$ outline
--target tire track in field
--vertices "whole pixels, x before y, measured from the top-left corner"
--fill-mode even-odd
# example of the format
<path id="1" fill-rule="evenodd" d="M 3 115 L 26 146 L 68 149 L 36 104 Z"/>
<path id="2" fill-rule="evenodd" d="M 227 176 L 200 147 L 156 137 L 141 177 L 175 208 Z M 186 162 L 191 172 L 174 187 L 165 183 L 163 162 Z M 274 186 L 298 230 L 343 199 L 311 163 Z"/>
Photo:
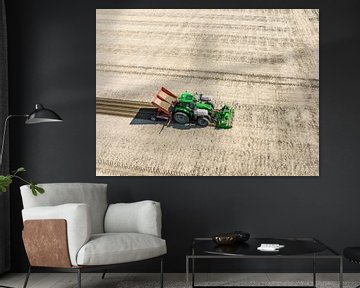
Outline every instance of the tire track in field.
<path id="1" fill-rule="evenodd" d="M 159 21 L 133 20 L 129 20 L 107 19 L 98 19 L 98 25 L 105 24 L 116 25 L 118 22 L 123 27 L 127 25 L 135 26 L 148 27 L 154 26 L 157 27 L 180 27 L 184 29 L 188 28 L 197 29 L 216 29 L 220 30 L 222 29 L 227 31 L 229 30 L 236 31 L 240 28 L 248 30 L 253 30 L 258 31 L 278 33 L 281 32 L 285 33 L 290 32 L 290 28 L 285 26 L 283 27 L 271 27 L 261 24 L 244 24 L 239 24 L 237 25 L 231 24 L 201 23 L 190 22 L 186 24 L 184 23 L 177 23 L 173 21 Z"/>
<path id="2" fill-rule="evenodd" d="M 315 88 L 319 87 L 319 79 L 311 79 L 292 77 L 283 77 L 279 76 L 255 74 L 237 73 L 232 73 L 216 71 L 192 70 L 151 67 L 118 65 L 108 65 L 99 63 L 97 66 L 97 71 L 101 72 L 105 72 L 125 74 L 152 75 L 160 75 L 167 78 L 195 78 L 205 80 L 230 81 L 237 82 L 254 83 L 272 85 L 278 85 L 295 86 Z"/>
<path id="3" fill-rule="evenodd" d="M 212 49 L 206 49 L 199 47 L 180 47 L 168 48 L 165 50 L 159 50 L 157 46 L 148 46 L 128 45 L 126 47 L 107 47 L 107 45 L 99 44 L 96 47 L 98 53 L 106 53 L 114 55 L 120 55 L 129 57 L 135 54 L 139 56 L 142 55 L 147 56 L 151 55 L 155 57 L 157 56 L 164 57 L 190 57 L 194 59 L 204 58 L 205 59 L 211 59 L 214 61 L 227 61 L 240 62 L 250 64 L 283 64 L 285 61 L 284 55 L 275 52 L 271 53 L 258 51 L 255 56 L 250 54 L 249 51 L 239 54 L 238 52 L 231 49 L 226 50 Z"/>
<path id="4" fill-rule="evenodd" d="M 123 39 L 137 39 L 143 41 L 144 37 L 148 37 L 151 36 L 155 43 L 165 38 L 176 41 L 180 39 L 186 39 L 186 41 L 203 41 L 215 43 L 218 42 L 225 43 L 229 45 L 235 45 L 240 43 L 246 45 L 260 46 L 266 50 L 267 46 L 274 47 L 293 47 L 296 42 L 295 38 L 285 37 L 272 37 L 257 35 L 258 36 L 251 35 L 229 34 L 225 35 L 221 34 L 212 34 L 197 32 L 160 31 L 162 32 L 154 31 L 124 30 L 125 31 L 117 30 L 97 29 L 97 40 L 101 43 L 103 42 L 99 40 L 105 40 L 109 37 L 118 38 L 121 44 Z M 116 41 L 112 42 L 116 44 Z"/>
<path id="5" fill-rule="evenodd" d="M 165 32 L 151 31 L 140 31 L 136 30 L 118 31 L 102 29 L 96 29 L 97 35 L 96 35 L 98 43 L 101 43 L 110 37 L 115 39 L 119 39 L 119 43 L 122 43 L 122 39 L 129 39 L 142 40 L 146 37 L 151 36 L 155 43 L 165 38 L 169 39 L 169 41 L 176 41 L 182 38 L 186 39 L 186 41 L 205 41 L 213 43 L 225 43 L 229 45 L 235 45 L 240 43 L 244 45 L 260 46 L 264 49 L 268 48 L 263 46 L 270 46 L 269 49 L 274 49 L 274 47 L 281 47 L 289 48 L 293 47 L 296 42 L 295 38 L 287 37 L 274 37 L 249 35 L 229 34 L 225 35 L 221 34 L 193 32 L 179 32 L 169 31 Z"/>
<path id="6" fill-rule="evenodd" d="M 180 19 L 192 19 L 187 13 L 182 13 L 175 9 L 174 12 L 169 11 L 163 12 L 159 16 L 159 13 L 155 11 L 147 11 L 145 17 L 154 19 L 155 18 L 159 19 L 164 18 L 175 18 L 180 21 Z M 222 17 L 228 21 L 235 21 L 240 19 L 238 13 L 233 14 L 229 13 L 215 13 L 211 15 L 207 14 L 197 14 L 196 17 L 197 20 L 217 20 Z M 268 23 L 269 18 L 263 15 L 242 15 L 241 20 L 262 22 Z M 120 14 L 116 13 L 114 14 L 108 11 L 106 13 L 102 13 L 101 9 L 97 9 L 97 19 L 101 20 L 105 19 L 109 19 L 111 16 L 115 18 Z M 135 12 L 127 12 L 125 16 L 130 17 L 133 19 L 137 17 L 144 18 L 144 14 Z M 275 18 L 271 19 L 270 18 L 271 22 L 286 23 L 291 20 L 290 16 L 286 18 Z"/>

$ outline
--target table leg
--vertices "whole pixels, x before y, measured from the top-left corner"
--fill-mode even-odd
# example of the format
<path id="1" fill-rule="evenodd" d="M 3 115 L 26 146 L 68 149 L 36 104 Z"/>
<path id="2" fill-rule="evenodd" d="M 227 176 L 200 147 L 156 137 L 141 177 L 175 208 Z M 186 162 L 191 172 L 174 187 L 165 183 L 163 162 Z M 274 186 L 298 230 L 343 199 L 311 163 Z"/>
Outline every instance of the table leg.
<path id="1" fill-rule="evenodd" d="M 192 287 L 194 288 L 195 284 L 195 256 L 194 258 L 195 252 L 194 248 L 193 246 L 192 253 L 192 257 L 193 255 L 192 260 Z"/>
<path id="2" fill-rule="evenodd" d="M 186 255 L 186 288 L 190 287 L 189 286 L 189 259 Z"/>
<path id="3" fill-rule="evenodd" d="M 340 269 L 339 273 L 340 271 L 339 276 L 339 287 L 342 288 L 343 288 L 343 257 L 340 257 Z"/>
<path id="4" fill-rule="evenodd" d="M 194 288 L 195 286 L 195 258 L 192 258 L 192 287 Z"/>
<path id="5" fill-rule="evenodd" d="M 313 286 L 316 287 L 316 257 L 314 253 L 313 262 Z"/>

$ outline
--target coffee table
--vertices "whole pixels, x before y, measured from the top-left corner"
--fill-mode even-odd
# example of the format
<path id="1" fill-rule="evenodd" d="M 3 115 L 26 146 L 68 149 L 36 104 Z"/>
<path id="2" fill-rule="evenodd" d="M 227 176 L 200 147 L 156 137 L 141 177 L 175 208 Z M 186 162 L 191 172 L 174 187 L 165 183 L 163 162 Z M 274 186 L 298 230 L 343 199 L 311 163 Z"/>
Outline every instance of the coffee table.
<path id="1" fill-rule="evenodd" d="M 211 238 L 194 238 L 190 254 L 186 256 L 186 287 L 189 287 L 189 272 L 191 267 L 192 280 L 191 287 L 205 287 L 195 285 L 195 260 L 207 259 L 211 259 L 215 260 L 220 259 L 257 259 L 261 260 L 272 259 L 293 259 L 297 260 L 308 259 L 312 260 L 313 280 L 313 285 L 309 286 L 291 286 L 294 287 L 311 287 L 316 288 L 316 260 L 325 259 L 331 260 L 331 259 L 339 261 L 339 287 L 343 288 L 343 260 L 342 255 L 338 254 L 337 252 L 318 240 L 314 238 L 250 238 L 247 242 L 228 246 L 220 246 L 214 243 Z M 263 243 L 280 244 L 285 246 L 277 252 L 263 252 L 256 249 Z M 248 287 L 246 286 L 230 286 L 232 287 Z M 228 286 L 221 286 L 224 287 L 230 287 Z"/>

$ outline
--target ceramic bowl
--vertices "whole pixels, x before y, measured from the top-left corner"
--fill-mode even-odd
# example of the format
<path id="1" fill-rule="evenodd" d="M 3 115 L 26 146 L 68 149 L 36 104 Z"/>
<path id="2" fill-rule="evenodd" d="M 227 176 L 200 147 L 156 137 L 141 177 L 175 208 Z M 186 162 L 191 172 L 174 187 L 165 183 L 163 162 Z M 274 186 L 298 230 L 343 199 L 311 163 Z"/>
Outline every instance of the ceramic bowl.
<path id="1" fill-rule="evenodd" d="M 216 244 L 221 245 L 230 245 L 234 244 L 237 240 L 237 235 L 235 234 L 220 234 L 212 237 L 212 239 Z"/>

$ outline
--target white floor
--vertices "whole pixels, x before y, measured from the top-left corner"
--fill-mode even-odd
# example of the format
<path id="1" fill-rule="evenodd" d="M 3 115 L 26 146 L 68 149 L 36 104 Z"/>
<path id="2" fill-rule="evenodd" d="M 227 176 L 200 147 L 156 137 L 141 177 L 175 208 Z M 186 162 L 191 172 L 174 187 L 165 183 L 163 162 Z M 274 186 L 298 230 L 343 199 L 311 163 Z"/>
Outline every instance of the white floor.
<path id="1" fill-rule="evenodd" d="M 258 273 L 224 274 L 213 273 L 211 274 L 198 274 L 197 283 L 201 284 L 210 285 L 213 283 L 219 285 L 223 284 L 240 285 L 248 284 L 253 285 L 280 284 L 289 285 L 289 282 L 294 285 L 304 284 L 308 285 L 312 285 L 312 274 L 307 274 L 271 273 L 273 274 Z M 109 273 L 103 281 L 101 278 L 101 273 L 84 273 L 82 276 L 82 288 L 104 287 L 109 288 L 132 287 L 158 287 L 159 275 L 150 273 L 142 274 Z M 77 288 L 76 273 L 32 273 L 27 288 Z M 22 288 L 26 274 L 14 274 L 10 273 L 0 276 L 0 285 L 10 286 L 16 288 Z M 317 275 L 318 287 L 338 287 L 338 274 L 332 273 L 319 273 Z M 165 274 L 165 288 L 180 287 L 185 287 L 185 274 Z M 360 284 L 360 273 L 353 273 L 349 274 L 344 274 L 344 287 L 354 287 Z"/>

